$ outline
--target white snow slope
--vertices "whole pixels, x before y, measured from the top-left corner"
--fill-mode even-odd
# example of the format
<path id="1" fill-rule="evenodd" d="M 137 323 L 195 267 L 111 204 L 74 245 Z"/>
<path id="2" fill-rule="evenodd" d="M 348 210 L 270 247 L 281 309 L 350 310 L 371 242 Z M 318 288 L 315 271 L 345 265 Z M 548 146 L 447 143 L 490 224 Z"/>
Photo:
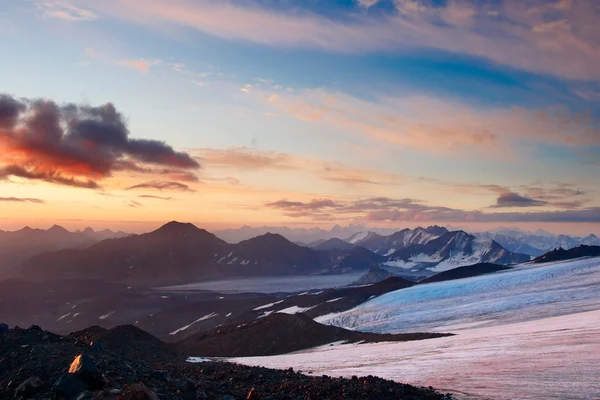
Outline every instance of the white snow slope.
<path id="1" fill-rule="evenodd" d="M 456 336 L 415 342 L 345 345 L 278 356 L 234 359 L 239 363 L 279 368 L 293 367 L 316 375 L 329 374 L 334 376 L 373 375 L 408 383 L 429 386 L 452 392 L 460 399 L 600 399 L 600 272 L 600 257 L 559 263 L 525 265 L 509 271 L 466 279 L 422 285 L 385 294 L 344 313 L 320 317 L 319 321 L 348 328 L 374 332 L 441 331 L 456 332 Z"/>

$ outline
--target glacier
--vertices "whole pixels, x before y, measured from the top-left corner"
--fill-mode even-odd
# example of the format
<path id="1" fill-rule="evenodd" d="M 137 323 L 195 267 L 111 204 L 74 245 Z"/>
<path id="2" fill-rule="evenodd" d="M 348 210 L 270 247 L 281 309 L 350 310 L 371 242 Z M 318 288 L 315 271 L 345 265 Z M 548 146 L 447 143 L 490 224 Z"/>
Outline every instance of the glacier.
<path id="1" fill-rule="evenodd" d="M 339 376 L 374 375 L 416 385 L 432 386 L 442 391 L 453 393 L 457 399 L 492 399 L 497 400 L 520 399 L 600 399 L 600 362 L 600 257 L 563 262 L 542 264 L 523 264 L 511 270 L 472 278 L 420 285 L 382 295 L 345 312 L 318 317 L 320 322 L 357 330 L 384 333 L 427 331 L 454 332 L 455 336 L 404 343 L 346 344 L 326 346 L 278 356 L 237 358 L 230 360 L 238 363 L 284 369 L 291 367 L 309 374 Z"/>
<path id="2" fill-rule="evenodd" d="M 323 316 L 315 319 L 321 323 L 377 333 L 397 333 L 415 331 L 442 331 L 448 326 L 467 323 L 488 326 L 600 309 L 600 257 L 567 262 L 544 264 L 525 264 L 511 270 L 465 279 L 418 285 L 382 295 L 343 313 Z"/>

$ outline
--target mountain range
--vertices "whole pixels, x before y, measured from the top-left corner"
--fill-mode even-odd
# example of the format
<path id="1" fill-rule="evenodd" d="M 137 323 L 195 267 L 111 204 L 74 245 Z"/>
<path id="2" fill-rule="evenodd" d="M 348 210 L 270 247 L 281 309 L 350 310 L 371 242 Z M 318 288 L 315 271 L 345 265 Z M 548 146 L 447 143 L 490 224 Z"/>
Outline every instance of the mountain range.
<path id="1" fill-rule="evenodd" d="M 590 234 L 584 237 L 571 236 L 562 234 L 557 235 L 540 230 L 533 232 L 528 232 L 516 229 L 499 229 L 494 231 L 478 233 L 475 236 L 488 238 L 497 242 L 509 251 L 527 254 L 534 257 L 538 257 L 549 251 L 560 248 L 565 249 L 570 249 L 581 245 L 596 246 L 600 246 L 600 238 L 593 234 Z"/>
<path id="2" fill-rule="evenodd" d="M 312 248 L 296 244 L 279 234 L 268 233 L 233 244 L 222 240 L 212 233 L 188 223 L 181 223 L 173 221 L 152 232 L 104 240 L 85 248 L 80 247 L 38 254 L 21 264 L 15 276 L 32 280 L 87 279 L 151 286 L 167 286 L 230 277 L 342 274 L 380 266 L 415 280 L 458 266 L 486 262 L 510 264 L 529 260 L 529 256 L 509 252 L 491 239 L 478 238 L 461 231 L 450 232 L 440 227 L 406 229 L 385 237 L 372 231 L 354 235 L 347 240 L 333 239 L 320 243 Z"/>
<path id="3" fill-rule="evenodd" d="M 25 260 L 42 253 L 64 249 L 81 248 L 86 248 L 100 241 L 107 239 L 127 236 L 128 234 L 124 232 L 114 232 L 110 230 L 95 231 L 91 228 L 71 232 L 60 226 L 55 225 L 47 230 L 39 229 L 33 229 L 28 227 L 15 231 L 0 231 L 0 276 L 4 273 L 17 266 Z"/>

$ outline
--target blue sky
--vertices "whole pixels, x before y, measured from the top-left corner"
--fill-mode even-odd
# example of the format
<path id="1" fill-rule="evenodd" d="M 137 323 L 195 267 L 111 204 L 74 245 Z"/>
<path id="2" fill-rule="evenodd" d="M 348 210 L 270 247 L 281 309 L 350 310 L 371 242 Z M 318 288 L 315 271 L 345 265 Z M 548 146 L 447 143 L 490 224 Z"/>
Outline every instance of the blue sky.
<path id="1" fill-rule="evenodd" d="M 261 1 L 198 0 L 8 1 L 0 21 L 0 50 L 7 61 L 0 65 L 1 91 L 13 97 L 98 106 L 111 102 L 122 115 L 132 137 L 160 141 L 199 160 L 189 191 L 170 193 L 171 201 L 132 207 L 131 183 L 167 179 L 137 171 L 113 170 L 96 178 L 103 191 L 119 199 L 93 210 L 84 209 L 98 198 L 88 189 L 68 187 L 49 181 L 5 174 L 1 198 L 31 196 L 56 205 L 56 218 L 76 217 L 110 221 L 121 218 L 155 224 L 157 214 L 208 224 L 267 223 L 323 225 L 354 222 L 397 225 L 430 222 L 520 224 L 519 213 L 535 214 L 541 223 L 555 224 L 558 213 L 571 223 L 566 229 L 595 230 L 600 222 L 597 175 L 600 164 L 600 34 L 595 22 L 600 14 L 599 5 L 592 0 L 472 1 L 461 0 Z M 415 208 L 384 205 L 358 212 L 348 212 L 349 203 L 373 197 L 413 200 L 424 207 Z M 19 216 L 8 222 L 19 225 L 36 206 L 7 201 L 0 205 Z M 60 164 L 51 169 L 74 179 L 91 179 Z M 268 206 L 281 199 L 302 205 L 293 210 Z M 63 201 L 80 192 L 83 200 L 79 211 Z M 1 163 L 7 166 L 14 162 L 17 150 L 9 146 Z M 34 211 L 36 220 L 52 219 L 47 206 Z M 41 172 L 34 158 L 19 159 L 30 171 Z M 181 212 L 182 205 L 204 204 L 206 211 Z M 505 193 L 516 193 L 522 201 L 503 203 Z M 335 207 L 317 205 L 326 197 Z"/>

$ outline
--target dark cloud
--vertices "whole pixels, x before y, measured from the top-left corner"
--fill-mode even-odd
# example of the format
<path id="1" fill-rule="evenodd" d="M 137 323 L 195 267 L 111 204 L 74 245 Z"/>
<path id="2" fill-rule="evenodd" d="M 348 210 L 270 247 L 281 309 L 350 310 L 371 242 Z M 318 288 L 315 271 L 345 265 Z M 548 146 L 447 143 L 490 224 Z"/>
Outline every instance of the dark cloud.
<path id="1" fill-rule="evenodd" d="M 59 184 L 91 188 L 100 186 L 95 182 L 110 175 L 115 171 L 132 171 L 142 173 L 154 173 L 148 166 L 161 166 L 180 171 L 200 168 L 198 162 L 185 152 L 178 152 L 162 141 L 130 138 L 124 118 L 110 102 L 99 107 L 71 104 L 59 105 L 52 101 L 40 99 L 17 99 L 7 95 L 0 95 L 0 146 L 2 151 L 0 158 L 4 178 L 11 175 L 29 179 L 37 179 Z"/>
<path id="2" fill-rule="evenodd" d="M 511 207 L 534 207 L 543 206 L 548 204 L 546 201 L 538 200 L 531 198 L 522 196 L 517 193 L 513 192 L 501 193 L 497 200 L 496 204 L 490 207 L 496 208 Z"/>
<path id="3" fill-rule="evenodd" d="M 326 208 L 333 208 L 337 207 L 333 201 L 329 199 L 314 199 L 309 202 L 291 201 L 285 200 L 281 200 L 274 202 L 265 204 L 268 207 L 283 210 L 290 212 L 297 213 L 302 213 L 307 211 L 311 211 L 320 210 Z"/>
<path id="4" fill-rule="evenodd" d="M 132 200 L 130 200 L 129 205 L 128 203 L 129 207 L 136 208 L 144 206 L 140 203 Z"/>
<path id="5" fill-rule="evenodd" d="M 450 222 L 489 222 L 498 223 L 521 222 L 567 222 L 576 223 L 591 222 L 596 223 L 600 222 L 600 207 L 595 207 L 557 211 L 527 212 L 493 212 L 487 213 L 477 210 L 470 211 L 438 206 L 431 206 L 413 199 L 394 199 L 381 197 L 347 201 L 337 200 L 339 201 L 314 199 L 310 202 L 282 200 L 266 204 L 267 207 L 279 209 L 285 216 L 299 218 L 309 218 L 315 221 L 344 218 L 351 218 L 356 221 L 363 220 L 375 222 Z"/>
<path id="6" fill-rule="evenodd" d="M 72 177 L 66 177 L 57 171 L 55 170 L 37 170 L 35 169 L 29 170 L 21 166 L 15 165 L 9 165 L 4 167 L 0 167 L 0 179 L 6 179 L 12 176 L 14 176 L 32 180 L 40 180 L 52 183 L 68 186 L 91 189 L 99 189 L 100 185 L 96 182 L 92 180 L 78 180 Z"/>
<path id="7" fill-rule="evenodd" d="M 143 198 L 157 199 L 164 200 L 170 200 L 173 198 L 171 197 L 164 197 L 152 195 L 140 195 L 136 197 Z"/>
<path id="8" fill-rule="evenodd" d="M 142 183 L 127 188 L 127 190 L 141 189 L 145 189 L 168 190 L 193 191 L 188 185 L 178 182 L 172 181 L 159 181 L 153 180 L 155 181 L 151 181 Z"/>
<path id="9" fill-rule="evenodd" d="M 47 203 L 43 200 L 34 198 L 26 198 L 6 197 L 0 197 L 0 202 L 21 202 L 32 203 L 43 204 Z"/>

